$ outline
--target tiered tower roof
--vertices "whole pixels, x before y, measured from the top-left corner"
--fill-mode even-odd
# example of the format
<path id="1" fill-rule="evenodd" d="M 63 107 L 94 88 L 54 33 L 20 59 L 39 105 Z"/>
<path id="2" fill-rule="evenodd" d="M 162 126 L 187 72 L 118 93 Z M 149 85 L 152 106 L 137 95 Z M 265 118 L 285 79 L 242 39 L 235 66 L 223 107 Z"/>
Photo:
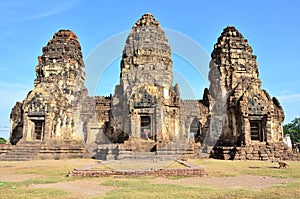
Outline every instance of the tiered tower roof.
<path id="1" fill-rule="evenodd" d="M 38 57 L 39 64 L 36 67 L 36 73 L 35 86 L 42 82 L 54 82 L 58 83 L 61 87 L 62 91 L 67 94 L 81 90 L 84 86 L 85 77 L 84 64 L 82 57 L 81 47 L 77 36 L 72 31 L 68 30 L 59 30 L 47 44 L 42 50 L 43 52 L 42 56 Z"/>
<path id="2" fill-rule="evenodd" d="M 167 38 L 164 32 L 161 28 L 159 23 L 152 14 L 146 13 L 134 24 L 130 33 L 127 38 L 123 53 L 121 64 L 121 77 L 123 85 L 127 86 L 128 85 L 133 85 L 142 83 L 149 84 L 161 85 L 169 88 L 172 84 L 173 79 L 172 74 L 172 68 L 171 51 L 169 43 Z"/>

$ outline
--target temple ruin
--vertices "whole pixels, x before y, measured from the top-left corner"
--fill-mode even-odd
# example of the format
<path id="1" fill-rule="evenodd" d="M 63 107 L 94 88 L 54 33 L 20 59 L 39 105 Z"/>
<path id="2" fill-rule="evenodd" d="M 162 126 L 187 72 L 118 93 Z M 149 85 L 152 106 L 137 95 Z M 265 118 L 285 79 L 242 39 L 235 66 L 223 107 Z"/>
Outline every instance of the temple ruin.
<path id="1" fill-rule="evenodd" d="M 42 50 L 43 54 L 38 57 L 38 65 L 35 69 L 36 77 L 33 90 L 29 92 L 23 102 L 17 102 L 11 113 L 11 133 L 8 146 L 2 146 L 0 159 L 5 160 L 43 158 L 58 158 L 89 157 L 106 160 L 111 159 L 142 158 L 194 158 L 209 157 L 227 159 L 253 159 L 258 160 L 281 159 L 291 159 L 296 158 L 283 142 L 283 128 L 284 112 L 279 102 L 275 97 L 271 98 L 267 92 L 261 88 L 256 59 L 248 42 L 235 27 L 229 26 L 225 28 L 218 39 L 211 56 L 210 70 L 209 75 L 210 87 L 204 90 L 203 99 L 191 100 L 184 100 L 180 98 L 179 85 L 173 85 L 173 76 L 171 50 L 167 37 L 157 20 L 149 13 L 145 13 L 134 25 L 126 40 L 120 65 L 120 82 L 115 87 L 114 95 L 106 96 L 88 96 L 87 89 L 84 85 L 85 79 L 85 67 L 78 38 L 71 30 L 59 30 Z M 27 149 L 30 153 L 21 154 L 21 150 Z"/>

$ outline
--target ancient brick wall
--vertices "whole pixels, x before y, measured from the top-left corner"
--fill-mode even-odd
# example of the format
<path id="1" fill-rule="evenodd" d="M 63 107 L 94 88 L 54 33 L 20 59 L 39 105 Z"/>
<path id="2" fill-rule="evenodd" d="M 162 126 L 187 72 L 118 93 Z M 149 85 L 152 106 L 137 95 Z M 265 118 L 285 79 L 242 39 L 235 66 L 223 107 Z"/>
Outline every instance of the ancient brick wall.
<path id="1" fill-rule="evenodd" d="M 9 142 L 14 145 L 23 137 L 23 103 L 17 102 L 13 108 L 12 109 L 10 116 L 10 123 L 11 127 L 10 132 Z"/>
<path id="2" fill-rule="evenodd" d="M 186 169 L 163 169 L 143 170 L 137 170 L 133 171 L 129 170 L 81 170 L 74 170 L 69 172 L 69 176 L 73 176 L 92 177 L 99 177 L 118 176 L 136 176 L 134 177 L 141 176 L 147 176 L 162 177 L 173 176 L 194 177 L 207 177 L 208 175 L 207 171 L 202 168 L 188 168 Z"/>
<path id="3" fill-rule="evenodd" d="M 290 148 L 283 142 L 276 142 L 274 143 L 252 143 L 251 145 L 240 147 L 232 147 L 216 146 L 213 150 L 211 156 L 213 158 L 229 160 L 256 160 L 269 161 L 288 160 L 299 161 L 300 159 L 300 154 L 298 153 L 294 153 L 291 148 Z"/>

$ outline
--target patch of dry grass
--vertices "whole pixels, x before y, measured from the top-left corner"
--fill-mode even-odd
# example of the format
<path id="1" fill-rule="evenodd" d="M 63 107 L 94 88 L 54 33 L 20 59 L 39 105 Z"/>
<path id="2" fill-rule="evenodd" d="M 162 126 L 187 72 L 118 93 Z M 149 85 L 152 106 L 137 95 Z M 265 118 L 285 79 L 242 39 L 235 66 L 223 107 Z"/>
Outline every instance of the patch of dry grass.
<path id="1" fill-rule="evenodd" d="M 218 177 L 226 177 L 244 175 L 250 175 L 267 176 L 285 178 L 300 178 L 300 162 L 291 162 L 293 161 L 288 162 L 290 168 L 282 169 L 278 169 L 278 163 L 274 162 L 260 161 L 228 161 L 224 160 L 204 159 L 191 159 L 187 161 L 196 165 L 202 166 L 209 171 L 209 176 Z"/>
<path id="2" fill-rule="evenodd" d="M 290 166 L 286 169 L 278 169 L 278 163 L 255 161 L 240 161 L 204 160 L 188 160 L 189 163 L 204 167 L 209 172 L 209 176 L 217 178 L 232 176 L 252 175 L 263 176 L 268 176 L 293 179 L 290 182 L 263 189 L 259 188 L 236 187 L 234 188 L 224 188 L 212 185 L 208 185 L 204 183 L 182 184 L 177 179 L 171 179 L 173 184 L 152 184 L 153 178 L 145 177 L 140 177 L 134 178 L 130 177 L 116 178 L 111 177 L 101 178 L 66 178 L 65 176 L 71 169 L 85 167 L 91 165 L 96 165 L 96 169 L 114 168 L 123 169 L 129 168 L 134 169 L 145 169 L 150 167 L 171 168 L 181 168 L 185 166 L 175 162 L 157 162 L 137 161 L 136 163 L 128 161 L 116 162 L 118 161 L 105 162 L 101 164 L 94 160 L 88 160 L 80 159 L 76 160 L 40 160 L 25 162 L 0 162 L 0 174 L 7 174 L 16 175 L 20 174 L 24 175 L 28 174 L 33 175 L 37 174 L 37 178 L 24 180 L 19 182 L 3 182 L 0 186 L 0 198 L 75 198 L 65 191 L 57 189 L 35 189 L 27 187 L 32 184 L 46 184 L 79 180 L 91 180 L 105 186 L 112 186 L 117 188 L 108 192 L 104 195 L 95 195 L 92 197 L 101 198 L 300 198 L 300 162 L 288 162 Z"/>

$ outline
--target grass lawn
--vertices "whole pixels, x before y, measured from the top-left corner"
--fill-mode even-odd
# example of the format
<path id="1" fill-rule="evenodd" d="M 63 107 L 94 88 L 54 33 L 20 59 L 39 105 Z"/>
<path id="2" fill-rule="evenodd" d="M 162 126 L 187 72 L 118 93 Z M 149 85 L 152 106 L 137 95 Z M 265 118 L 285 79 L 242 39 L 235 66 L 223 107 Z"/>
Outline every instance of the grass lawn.
<path id="1" fill-rule="evenodd" d="M 74 159 L 72 160 L 39 160 L 23 162 L 0 162 L 0 198 L 90 198 L 178 198 L 285 198 L 300 198 L 300 162 L 289 162 L 289 168 L 285 169 L 277 169 L 277 163 L 254 161 L 228 161 L 207 159 L 209 160 L 192 159 L 187 162 L 204 167 L 209 173 L 209 177 L 205 178 L 177 178 L 131 177 L 113 178 L 115 177 L 95 178 L 65 177 L 70 169 L 85 167 L 89 165 L 95 165 L 94 169 L 125 167 L 129 169 L 137 167 L 143 169 L 143 163 L 139 162 L 135 164 L 131 162 L 108 162 L 100 165 L 98 161 L 87 159 Z M 166 162 L 167 163 L 158 162 L 157 164 L 166 168 L 182 168 L 181 164 Z M 263 187 L 264 181 L 274 183 L 269 186 Z M 145 167 L 153 167 L 156 163 L 149 164 L 145 161 Z M 229 186 L 232 182 L 235 186 Z M 246 179 L 248 181 L 245 186 Z"/>

